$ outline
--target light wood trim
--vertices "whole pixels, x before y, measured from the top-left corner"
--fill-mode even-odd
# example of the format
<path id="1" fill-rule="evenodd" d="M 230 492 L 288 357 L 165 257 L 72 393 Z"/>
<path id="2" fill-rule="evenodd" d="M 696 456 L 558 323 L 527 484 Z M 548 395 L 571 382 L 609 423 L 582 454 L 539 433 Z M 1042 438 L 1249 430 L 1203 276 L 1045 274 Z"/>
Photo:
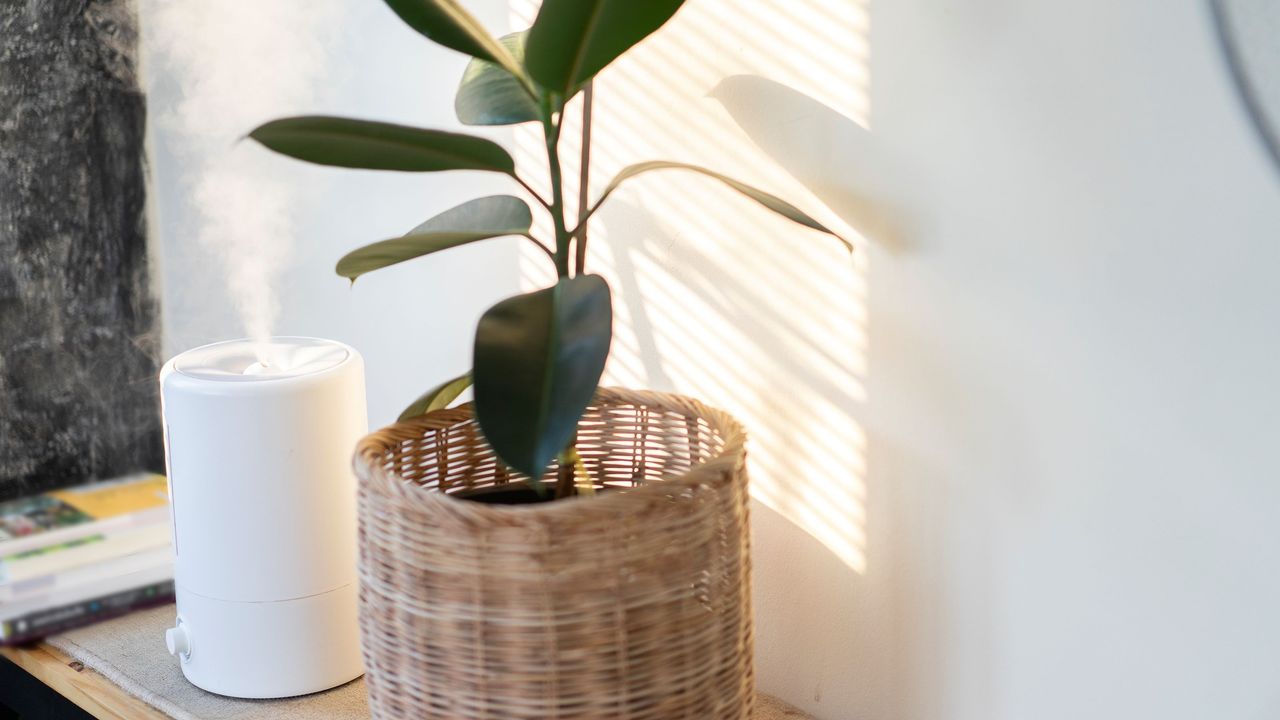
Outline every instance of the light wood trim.
<path id="1" fill-rule="evenodd" d="M 169 716 L 156 710 L 141 700 L 132 696 L 97 672 L 80 664 L 53 647 L 42 643 L 29 647 L 0 647 L 0 654 L 99 720 L 168 720 Z"/>

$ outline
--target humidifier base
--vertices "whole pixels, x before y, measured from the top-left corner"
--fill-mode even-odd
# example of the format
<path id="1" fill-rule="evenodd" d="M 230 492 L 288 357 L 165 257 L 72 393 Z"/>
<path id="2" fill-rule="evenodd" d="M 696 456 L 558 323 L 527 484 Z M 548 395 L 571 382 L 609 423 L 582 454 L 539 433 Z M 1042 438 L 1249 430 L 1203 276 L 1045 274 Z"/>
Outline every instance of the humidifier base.
<path id="1" fill-rule="evenodd" d="M 171 652 L 180 658 L 183 674 L 193 685 L 210 692 L 231 697 L 262 699 L 305 695 L 341 685 L 363 675 L 357 621 L 358 586 L 354 583 L 334 590 L 302 598 L 270 602 L 240 602 L 211 599 L 176 587 L 177 625 L 165 635 Z"/>

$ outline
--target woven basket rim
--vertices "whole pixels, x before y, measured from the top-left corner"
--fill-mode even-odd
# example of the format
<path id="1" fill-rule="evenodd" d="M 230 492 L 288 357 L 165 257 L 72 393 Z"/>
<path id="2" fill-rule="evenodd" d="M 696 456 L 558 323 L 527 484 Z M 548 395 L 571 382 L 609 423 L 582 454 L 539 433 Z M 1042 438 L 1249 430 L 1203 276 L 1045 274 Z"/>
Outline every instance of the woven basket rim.
<path id="1" fill-rule="evenodd" d="M 420 435 L 422 430 L 446 428 L 473 418 L 471 403 L 432 412 L 407 421 L 394 423 L 368 435 L 357 444 L 353 464 L 362 482 L 377 482 L 386 491 L 415 506 L 482 522 L 493 521 L 537 520 L 572 514 L 595 513 L 613 513 L 649 496 L 665 496 L 675 487 L 700 484 L 710 475 L 723 474 L 741 467 L 745 461 L 746 432 L 743 426 L 727 412 L 680 394 L 612 387 L 599 387 L 592 404 L 634 405 L 672 411 L 703 420 L 723 439 L 723 446 L 716 456 L 679 474 L 661 477 L 632 488 L 590 496 L 579 496 L 548 502 L 514 505 L 488 504 L 464 499 L 407 481 L 382 467 L 384 455 L 407 435 Z"/>

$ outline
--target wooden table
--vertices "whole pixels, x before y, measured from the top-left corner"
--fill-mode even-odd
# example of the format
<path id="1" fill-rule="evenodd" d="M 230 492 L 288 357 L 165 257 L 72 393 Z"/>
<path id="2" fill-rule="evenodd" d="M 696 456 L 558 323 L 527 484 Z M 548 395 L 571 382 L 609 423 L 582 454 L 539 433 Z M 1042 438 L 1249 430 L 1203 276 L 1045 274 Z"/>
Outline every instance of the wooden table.
<path id="1" fill-rule="evenodd" d="M 132 696 L 97 672 L 68 657 L 60 651 L 44 643 L 39 643 L 29 646 L 0 648 L 0 655 L 91 716 L 100 720 L 167 720 L 168 716 L 156 710 L 137 698 Z M 49 708 L 47 718 L 66 717 L 55 708 Z M 0 701 L 6 699 L 0 694 Z"/>
<path id="2" fill-rule="evenodd" d="M 14 707 L 20 720 L 65 720 L 75 712 L 68 704 L 73 704 L 85 713 L 87 718 L 102 720 L 171 720 L 169 716 L 156 710 L 139 699 L 130 695 L 98 672 L 84 666 L 48 644 L 39 643 L 29 646 L 0 648 L 0 656 L 16 667 L 4 668 L 5 662 L 0 659 L 0 720 L 7 720 L 4 704 L 11 700 L 4 695 L 9 692 L 21 693 L 27 708 Z M 808 716 L 768 696 L 761 695 L 755 716 L 759 720 L 812 720 Z M 23 671 L 34 679 L 26 689 L 12 687 L 7 681 L 9 674 L 18 675 Z"/>

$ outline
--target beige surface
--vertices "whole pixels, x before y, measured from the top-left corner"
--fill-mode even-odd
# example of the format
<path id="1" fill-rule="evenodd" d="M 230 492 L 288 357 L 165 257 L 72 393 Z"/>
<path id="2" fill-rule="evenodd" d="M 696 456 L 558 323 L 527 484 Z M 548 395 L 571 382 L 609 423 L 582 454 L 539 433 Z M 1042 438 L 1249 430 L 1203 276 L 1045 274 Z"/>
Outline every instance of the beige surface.
<path id="1" fill-rule="evenodd" d="M 329 691 L 309 696 L 280 700 L 245 700 L 226 698 L 199 690 L 185 681 L 175 660 L 164 651 L 163 630 L 170 625 L 174 611 L 171 605 L 135 614 L 50 638 L 49 643 L 27 648 L 5 648 L 2 654 L 96 717 L 111 720 L 158 720 L 166 716 L 187 720 L 255 720 L 259 718 L 296 718 L 324 720 L 362 720 L 368 717 L 363 679 Z M 802 720 L 809 717 L 773 698 L 761 694 L 754 720 Z"/>
<path id="2" fill-rule="evenodd" d="M 358 680 L 328 691 L 307 696 L 275 700 L 249 700 L 224 697 L 195 688 L 183 677 L 177 660 L 169 655 L 164 645 L 164 630 L 172 625 L 175 613 L 171 604 L 51 637 L 48 643 L 101 674 L 147 704 L 178 720 L 249 720 L 285 718 L 300 720 L 361 720 L 368 717 L 363 680 Z"/>

